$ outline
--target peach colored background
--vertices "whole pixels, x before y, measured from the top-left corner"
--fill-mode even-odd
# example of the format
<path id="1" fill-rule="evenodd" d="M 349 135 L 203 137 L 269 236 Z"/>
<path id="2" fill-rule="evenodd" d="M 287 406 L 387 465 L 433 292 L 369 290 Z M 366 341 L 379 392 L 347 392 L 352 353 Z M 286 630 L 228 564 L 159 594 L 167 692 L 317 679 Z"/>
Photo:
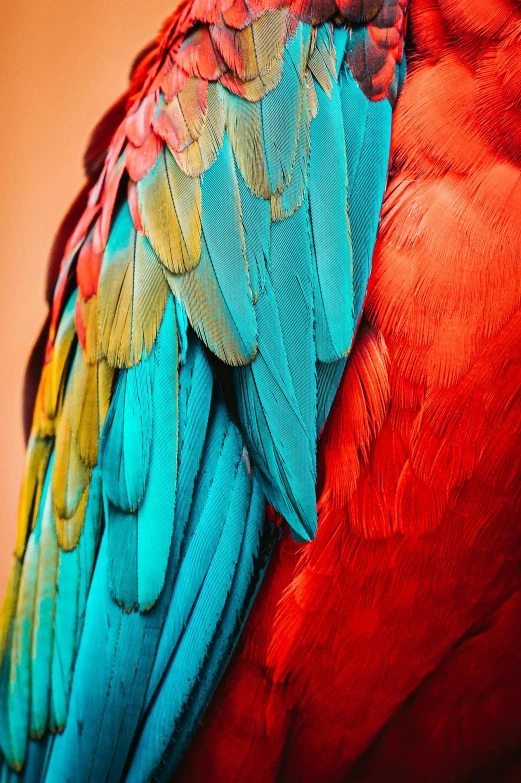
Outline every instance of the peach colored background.
<path id="1" fill-rule="evenodd" d="M 174 5 L 175 0 L 50 0 L 42 3 L 35 0 L 0 0 L 1 35 L 0 68 L 0 367 L 0 590 L 2 594 L 13 545 L 19 487 L 23 464 L 23 447 L 21 421 L 21 389 L 25 363 L 45 313 L 43 296 L 46 259 L 56 228 L 82 182 L 81 158 L 90 130 L 100 116 L 124 88 L 129 66 L 134 56 L 155 33 Z"/>

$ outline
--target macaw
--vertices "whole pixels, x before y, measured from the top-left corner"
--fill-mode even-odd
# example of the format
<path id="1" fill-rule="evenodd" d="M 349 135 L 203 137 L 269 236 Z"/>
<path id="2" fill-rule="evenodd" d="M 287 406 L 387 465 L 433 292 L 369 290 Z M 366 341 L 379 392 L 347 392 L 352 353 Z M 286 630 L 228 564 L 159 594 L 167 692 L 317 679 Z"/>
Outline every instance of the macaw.
<path id="1" fill-rule="evenodd" d="M 350 781 L 521 781 L 521 551 L 520 514 L 521 366 L 521 5 L 512 0 L 180 0 L 156 39 L 134 60 L 128 88 L 95 128 L 85 156 L 86 183 L 59 229 L 49 263 L 47 294 L 50 312 L 28 366 L 25 397 L 28 442 L 14 557 L 0 622 L 0 739 L 3 783 L 130 781 Z"/>

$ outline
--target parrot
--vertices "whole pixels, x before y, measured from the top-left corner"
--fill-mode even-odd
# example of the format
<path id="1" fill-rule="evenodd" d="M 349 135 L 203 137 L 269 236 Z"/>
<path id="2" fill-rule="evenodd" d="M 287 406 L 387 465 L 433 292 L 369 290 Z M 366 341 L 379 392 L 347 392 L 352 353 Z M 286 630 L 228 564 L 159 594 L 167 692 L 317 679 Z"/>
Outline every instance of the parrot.
<path id="1" fill-rule="evenodd" d="M 173 0 L 172 15 L 132 64 L 128 87 L 93 130 L 84 158 L 85 183 L 58 230 L 48 264 L 46 297 L 50 310 L 29 361 L 23 397 L 27 447 L 13 559 L 0 618 L 0 783 L 95 783 L 99 781 L 429 783 L 521 780 L 521 394 L 521 4 L 510 0 Z"/>

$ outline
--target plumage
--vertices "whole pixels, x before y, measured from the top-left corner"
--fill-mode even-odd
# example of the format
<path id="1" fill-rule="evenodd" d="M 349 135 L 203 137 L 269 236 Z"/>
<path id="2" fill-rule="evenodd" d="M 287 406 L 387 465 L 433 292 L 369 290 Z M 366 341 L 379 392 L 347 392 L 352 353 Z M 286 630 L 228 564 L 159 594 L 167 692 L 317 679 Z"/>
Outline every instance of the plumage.
<path id="1" fill-rule="evenodd" d="M 400 82 L 405 3 L 264 2 L 183 0 L 132 69 L 129 88 L 96 128 L 86 157 L 89 188 L 58 237 L 54 253 L 63 256 L 59 270 L 53 260 L 54 291 L 42 377 L 35 405 L 21 505 L 16 558 L 1 625 L 0 742 L 6 763 L 28 782 L 169 779 L 177 770 L 237 645 L 265 573 L 281 525 L 288 523 L 295 539 L 308 542 L 315 537 L 327 472 L 318 458 L 319 442 L 339 387 L 362 310 L 386 176 L 392 109 Z M 377 338 L 361 360 L 352 362 L 360 378 L 353 397 L 371 386 L 379 349 Z M 360 51 L 369 54 L 366 70 L 360 71 Z M 380 419 L 368 426 L 375 438 Z"/>

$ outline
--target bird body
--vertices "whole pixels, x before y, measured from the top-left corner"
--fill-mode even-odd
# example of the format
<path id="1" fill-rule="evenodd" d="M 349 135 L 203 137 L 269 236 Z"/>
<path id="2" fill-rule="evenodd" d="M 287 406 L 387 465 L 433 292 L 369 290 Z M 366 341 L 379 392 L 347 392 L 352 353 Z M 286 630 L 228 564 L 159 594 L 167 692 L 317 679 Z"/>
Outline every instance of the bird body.
<path id="1" fill-rule="evenodd" d="M 133 66 L 129 88 L 95 129 L 85 158 L 88 181 L 57 236 L 49 268 L 50 315 L 40 341 L 45 351 L 33 408 L 14 562 L 0 629 L 0 736 L 6 780 L 42 781 L 155 780 L 464 780 L 509 773 L 519 745 L 519 717 L 511 715 L 519 680 L 516 615 L 519 601 L 518 480 L 518 342 L 519 148 L 519 10 L 510 2 L 470 9 L 464 0 L 411 0 L 407 81 L 392 117 L 405 75 L 406 0 L 276 3 L 183 1 Z"/>

